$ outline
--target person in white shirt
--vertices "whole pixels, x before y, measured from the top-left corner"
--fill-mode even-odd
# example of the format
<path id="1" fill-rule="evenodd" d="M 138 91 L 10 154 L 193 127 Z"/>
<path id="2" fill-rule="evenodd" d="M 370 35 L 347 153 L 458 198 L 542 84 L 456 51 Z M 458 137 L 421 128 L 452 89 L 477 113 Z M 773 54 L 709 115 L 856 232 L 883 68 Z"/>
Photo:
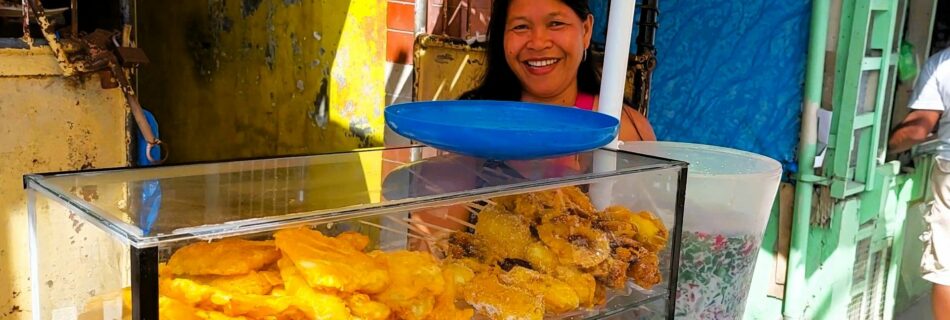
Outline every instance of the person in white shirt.
<path id="1" fill-rule="evenodd" d="M 888 143 L 890 153 L 903 152 L 922 142 L 935 138 L 939 141 L 931 177 L 934 202 L 930 210 L 924 217 L 927 223 L 927 229 L 921 237 L 925 244 L 921 267 L 924 279 L 934 284 L 932 298 L 934 315 L 936 320 L 950 319 L 950 112 L 946 112 L 950 105 L 950 47 L 930 57 L 922 69 L 914 88 L 914 92 L 909 107 L 911 111 L 894 131 Z M 936 136 L 930 136 L 936 127 Z"/>

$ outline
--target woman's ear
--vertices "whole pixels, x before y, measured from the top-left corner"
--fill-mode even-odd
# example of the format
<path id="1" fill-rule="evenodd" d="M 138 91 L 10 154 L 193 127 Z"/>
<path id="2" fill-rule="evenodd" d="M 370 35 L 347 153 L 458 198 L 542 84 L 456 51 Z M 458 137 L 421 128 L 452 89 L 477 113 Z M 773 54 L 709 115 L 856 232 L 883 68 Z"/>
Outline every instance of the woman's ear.
<path id="1" fill-rule="evenodd" d="M 594 16 L 592 14 L 588 14 L 587 17 L 583 23 L 584 31 L 584 46 L 585 50 L 589 48 L 591 42 L 593 31 Z"/>

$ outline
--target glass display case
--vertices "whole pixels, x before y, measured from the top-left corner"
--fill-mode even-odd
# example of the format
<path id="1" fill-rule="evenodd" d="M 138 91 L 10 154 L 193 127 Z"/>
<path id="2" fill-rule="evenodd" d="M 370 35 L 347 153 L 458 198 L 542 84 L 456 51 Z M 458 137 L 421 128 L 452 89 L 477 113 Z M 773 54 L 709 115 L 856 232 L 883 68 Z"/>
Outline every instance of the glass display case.
<path id="1" fill-rule="evenodd" d="M 562 157 L 524 161 L 490 161 L 453 154 L 422 146 L 413 146 L 332 154 L 158 167 L 28 175 L 23 178 L 28 197 L 34 319 L 617 319 L 673 318 L 687 166 L 682 162 L 607 148 Z"/>

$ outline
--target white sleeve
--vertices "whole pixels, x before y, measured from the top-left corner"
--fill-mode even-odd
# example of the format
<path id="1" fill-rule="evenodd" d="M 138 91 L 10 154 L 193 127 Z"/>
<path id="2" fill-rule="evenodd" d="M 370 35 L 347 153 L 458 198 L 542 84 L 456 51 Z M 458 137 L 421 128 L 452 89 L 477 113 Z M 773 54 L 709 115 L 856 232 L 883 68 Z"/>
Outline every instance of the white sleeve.
<path id="1" fill-rule="evenodd" d="M 929 72 L 922 72 L 918 80 L 915 85 L 912 99 L 909 105 L 910 109 L 915 110 L 924 110 L 945 111 L 945 105 L 941 94 L 942 90 L 941 86 L 947 84 L 942 77 L 942 73 L 947 73 L 950 68 L 938 65 Z"/>

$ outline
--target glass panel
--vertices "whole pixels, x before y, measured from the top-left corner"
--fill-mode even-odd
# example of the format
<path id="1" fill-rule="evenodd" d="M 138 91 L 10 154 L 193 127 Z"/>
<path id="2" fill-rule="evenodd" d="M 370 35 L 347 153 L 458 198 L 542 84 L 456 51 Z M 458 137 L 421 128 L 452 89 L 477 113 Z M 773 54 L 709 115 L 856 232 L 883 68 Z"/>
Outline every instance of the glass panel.
<path id="1" fill-rule="evenodd" d="M 123 303 L 121 289 L 131 285 L 129 247 L 93 225 L 71 213 L 66 207 L 45 197 L 37 197 L 31 190 L 29 198 L 30 245 L 33 310 L 34 319 L 121 319 Z M 101 193 L 99 198 L 110 201 L 119 201 L 125 196 L 118 193 Z M 112 314 L 117 317 L 103 316 Z"/>
<path id="2" fill-rule="evenodd" d="M 29 185 L 77 208 L 91 220 L 99 221 L 108 229 L 137 247 L 153 246 L 159 243 L 211 234 L 265 231 L 280 222 L 303 222 L 337 218 L 341 215 L 357 212 L 362 214 L 386 212 L 396 205 L 432 205 L 439 201 L 476 197 L 481 194 L 607 177 L 652 169 L 675 166 L 681 163 L 623 152 L 598 150 L 565 157 L 526 161 L 493 162 L 439 151 L 426 146 L 325 155 L 192 165 L 31 176 Z M 594 157 L 611 159 L 612 166 L 605 171 L 592 165 Z M 108 200 L 99 196 L 106 193 L 125 193 L 129 196 L 123 201 Z M 424 161 L 408 164 L 413 148 L 422 150 Z"/>
<path id="3" fill-rule="evenodd" d="M 525 306 L 549 319 L 601 319 L 617 315 L 655 317 L 667 314 L 673 276 L 679 271 L 673 254 L 679 246 L 683 210 L 682 167 L 671 162 L 623 152 L 598 151 L 573 157 L 486 165 L 484 161 L 426 150 L 427 160 L 383 169 L 389 172 L 377 185 L 381 203 L 427 198 L 433 201 L 393 207 L 382 213 L 347 211 L 332 221 L 279 223 L 267 231 L 228 233 L 226 221 L 204 240 L 170 241 L 158 245 L 158 267 L 140 267 L 160 275 L 160 314 L 170 319 L 172 310 L 208 315 L 257 316 L 306 312 L 304 306 L 280 297 L 295 296 L 321 299 L 321 315 L 366 312 L 369 300 L 404 319 L 404 312 L 446 312 L 438 306 L 469 310 L 481 317 L 495 309 L 510 313 Z M 81 227 L 83 216 L 72 216 L 56 202 L 41 196 L 30 209 L 37 263 L 34 286 L 53 281 L 53 286 L 41 291 L 40 320 L 78 314 L 92 319 L 121 318 L 137 307 L 120 296 L 130 284 L 129 248 L 96 227 Z M 264 188 L 257 180 L 274 181 L 283 174 L 254 173 L 265 168 L 253 167 L 218 174 L 215 182 L 187 180 L 207 187 L 231 183 L 246 198 L 248 216 L 275 209 L 262 194 L 281 195 L 281 187 Z M 117 203 L 129 198 L 122 188 L 113 188 L 111 194 L 97 188 L 96 203 Z M 85 248 L 67 245 L 74 235 L 98 239 L 94 246 Z M 291 170 L 284 179 L 285 185 L 298 185 Z M 491 190 L 505 186 L 504 192 L 477 194 L 474 190 Z M 356 307 L 353 296 L 365 297 L 368 303 Z M 128 174 L 124 171 L 94 174 L 105 180 L 109 174 Z M 446 194 L 473 195 L 452 197 L 437 203 Z M 181 176 L 159 182 L 178 181 L 191 176 Z M 454 284 L 455 295 L 443 296 Z M 559 312 L 554 301 L 564 302 Z M 192 207 L 190 214 L 204 214 Z M 89 259 L 80 258 L 93 249 Z M 534 301 L 518 305 L 511 301 Z M 411 299 L 396 294 L 413 294 Z M 330 187 L 321 190 L 334 195 Z M 189 290 L 190 296 L 175 290 Z M 441 298 L 452 302 L 440 305 Z M 177 194 L 175 199 L 191 199 Z"/>

